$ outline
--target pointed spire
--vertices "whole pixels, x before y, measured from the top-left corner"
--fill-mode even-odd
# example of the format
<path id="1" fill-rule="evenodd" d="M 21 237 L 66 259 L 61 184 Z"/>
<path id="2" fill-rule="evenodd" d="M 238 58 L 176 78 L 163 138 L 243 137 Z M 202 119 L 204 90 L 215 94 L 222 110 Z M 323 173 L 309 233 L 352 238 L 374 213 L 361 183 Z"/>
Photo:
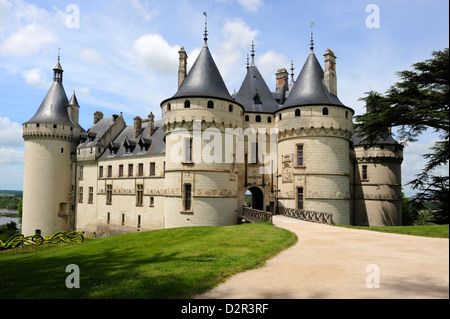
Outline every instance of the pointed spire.
<path id="1" fill-rule="evenodd" d="M 254 46 L 255 48 L 254 41 L 252 41 L 252 48 L 251 52 L 252 60 L 252 64 L 250 65 L 255 65 L 254 56 L 255 58 L 255 53 Z"/>
<path id="2" fill-rule="evenodd" d="M 207 28 L 207 14 L 205 10 L 203 13 L 203 14 L 205 17 L 205 24 L 204 39 L 204 46 L 207 46 L 208 35 Z"/>
<path id="3" fill-rule="evenodd" d="M 57 63 L 53 69 L 53 79 L 54 81 L 62 83 L 62 78 L 63 80 L 62 74 L 63 76 L 63 70 L 60 63 L 60 48 L 58 48 L 58 58 Z"/>
<path id="4" fill-rule="evenodd" d="M 313 22 L 311 22 L 311 33 L 310 48 L 312 52 L 314 49 L 313 33 L 313 26 L 316 24 Z"/>
<path id="5" fill-rule="evenodd" d="M 294 83 L 295 82 L 294 77 L 294 69 L 295 69 L 293 65 L 293 60 L 291 60 L 291 70 L 290 68 L 291 72 L 291 83 Z"/>

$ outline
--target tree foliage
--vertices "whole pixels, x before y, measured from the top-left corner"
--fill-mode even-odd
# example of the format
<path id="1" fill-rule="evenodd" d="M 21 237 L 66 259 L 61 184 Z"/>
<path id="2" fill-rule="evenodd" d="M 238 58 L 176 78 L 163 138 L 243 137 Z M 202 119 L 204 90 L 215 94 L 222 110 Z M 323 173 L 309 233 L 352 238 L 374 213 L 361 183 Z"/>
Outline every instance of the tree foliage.
<path id="1" fill-rule="evenodd" d="M 368 144 L 374 144 L 378 138 L 386 134 L 387 129 L 391 127 L 397 127 L 397 139 L 403 143 L 416 141 L 421 134 L 430 129 L 439 135 L 440 140 L 430 149 L 430 153 L 422 155 L 428 161 L 421 172 L 417 174 L 415 179 L 408 183 L 414 189 L 418 191 L 414 199 L 415 205 L 423 205 L 427 201 L 439 201 L 442 207 L 438 213 L 441 217 L 441 221 L 448 221 L 448 210 L 449 176 L 433 176 L 433 171 L 442 165 L 448 164 L 449 156 L 449 48 L 443 50 L 434 52 L 431 59 L 413 64 L 412 70 L 397 72 L 400 81 L 391 86 L 384 95 L 374 91 L 366 92 L 366 96 L 361 98 L 366 103 L 367 113 L 355 117 L 356 122 L 355 131 L 359 136 L 363 137 Z"/>

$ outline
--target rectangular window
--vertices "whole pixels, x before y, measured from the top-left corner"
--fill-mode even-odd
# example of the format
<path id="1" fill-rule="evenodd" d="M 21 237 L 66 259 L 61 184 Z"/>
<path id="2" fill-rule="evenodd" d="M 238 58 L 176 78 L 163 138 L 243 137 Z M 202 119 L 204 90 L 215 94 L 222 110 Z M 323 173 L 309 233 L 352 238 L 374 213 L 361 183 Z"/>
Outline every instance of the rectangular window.
<path id="1" fill-rule="evenodd" d="M 303 204 L 303 200 L 304 202 L 303 198 L 304 194 L 303 196 L 303 189 L 304 188 L 301 187 L 297 188 L 297 209 L 302 210 L 303 210 L 304 205 Z"/>
<path id="2" fill-rule="evenodd" d="M 111 178 L 112 176 L 112 166 L 110 165 L 108 165 L 107 177 Z"/>
<path id="3" fill-rule="evenodd" d="M 153 207 L 154 207 L 154 197 L 152 197 L 154 196 L 150 197 L 150 205 L 148 206 Z"/>
<path id="4" fill-rule="evenodd" d="M 100 166 L 99 169 L 99 178 L 103 178 L 103 166 Z"/>
<path id="5" fill-rule="evenodd" d="M 143 163 L 139 163 L 138 166 L 138 176 L 141 177 L 144 175 L 144 170 Z"/>
<path id="6" fill-rule="evenodd" d="M 119 166 L 119 177 L 123 177 L 123 168 L 124 168 L 122 164 L 120 165 Z"/>
<path id="7" fill-rule="evenodd" d="M 304 164 L 304 146 L 302 145 L 297 145 L 297 165 L 299 166 L 303 166 Z"/>
<path id="8" fill-rule="evenodd" d="M 131 177 L 133 176 L 133 164 L 129 164 L 128 167 L 128 176 Z"/>
<path id="9" fill-rule="evenodd" d="M 139 184 L 137 185 L 136 202 L 136 206 L 142 206 L 143 204 L 143 184 Z"/>
<path id="10" fill-rule="evenodd" d="M 113 185 L 110 184 L 106 185 L 106 203 L 107 205 L 111 205 L 112 201 L 112 186 Z"/>
<path id="11" fill-rule="evenodd" d="M 79 180 L 83 180 L 84 176 L 84 166 L 80 166 L 79 175 Z"/>
<path id="12" fill-rule="evenodd" d="M 141 227 L 141 215 L 138 215 L 138 218 L 137 227 Z"/>
<path id="13" fill-rule="evenodd" d="M 191 201 L 192 197 L 191 190 L 191 184 L 185 184 L 185 196 L 184 207 L 185 211 L 190 211 L 191 209 Z"/>
<path id="14" fill-rule="evenodd" d="M 109 225 L 110 221 L 110 212 L 108 212 L 107 215 L 107 222 Z"/>
<path id="15" fill-rule="evenodd" d="M 363 165 L 362 168 L 362 180 L 367 181 L 368 181 L 368 169 L 367 165 Z"/>
<path id="16" fill-rule="evenodd" d="M 122 220 L 121 223 L 123 226 L 125 223 L 125 214 L 122 214 L 121 217 Z"/>
<path id="17" fill-rule="evenodd" d="M 257 164 L 258 162 L 258 143 L 251 143 L 251 158 L 250 156 L 251 162 L 249 163 L 253 164 Z"/>
<path id="18" fill-rule="evenodd" d="M 93 203 L 93 187 L 89 187 L 88 199 L 88 203 L 91 204 Z"/>
<path id="19" fill-rule="evenodd" d="M 192 162 L 192 147 L 193 139 L 191 138 L 187 138 L 183 141 L 185 141 L 185 162 L 189 163 Z"/>
<path id="20" fill-rule="evenodd" d="M 156 163 L 152 162 L 150 164 L 150 176 L 155 176 L 155 164 Z"/>
<path id="21" fill-rule="evenodd" d="M 79 187 L 79 197 L 78 202 L 81 203 L 83 202 L 83 187 Z"/>

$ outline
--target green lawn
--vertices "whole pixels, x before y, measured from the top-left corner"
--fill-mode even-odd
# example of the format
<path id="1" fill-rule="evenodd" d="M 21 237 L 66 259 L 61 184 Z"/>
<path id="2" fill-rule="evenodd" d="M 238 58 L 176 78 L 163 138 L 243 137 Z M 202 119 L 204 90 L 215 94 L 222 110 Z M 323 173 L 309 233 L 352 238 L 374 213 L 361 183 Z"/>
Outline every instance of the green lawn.
<path id="1" fill-rule="evenodd" d="M 344 226 L 342 227 L 346 227 L 358 229 L 363 229 L 367 230 L 384 232 L 401 234 L 419 236 L 430 237 L 445 238 L 449 238 L 449 224 L 445 225 L 431 225 L 409 226 L 397 226 L 375 227 L 353 226 Z M 341 226 L 343 225 L 336 225 Z"/>
<path id="2" fill-rule="evenodd" d="M 205 291 L 213 287 L 224 278 L 238 271 L 260 266 L 275 254 L 296 242 L 296 235 L 288 231 L 277 228 L 270 224 L 265 223 L 218 227 L 203 227 L 181 228 L 135 233 L 99 239 L 87 239 L 83 244 L 29 253 L 8 253 L 0 255 L 0 298 L 187 298 L 193 294 Z M 69 274 L 64 271 L 69 264 L 76 264 L 80 270 L 80 288 L 67 289 L 65 282 Z M 223 276 L 216 277 L 224 272 Z"/>

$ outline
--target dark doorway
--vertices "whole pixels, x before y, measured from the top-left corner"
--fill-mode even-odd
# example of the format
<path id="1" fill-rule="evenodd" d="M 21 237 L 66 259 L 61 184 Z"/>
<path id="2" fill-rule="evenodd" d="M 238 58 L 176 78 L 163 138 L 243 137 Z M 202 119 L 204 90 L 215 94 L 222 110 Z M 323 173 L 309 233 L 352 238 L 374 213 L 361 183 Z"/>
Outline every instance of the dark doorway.
<path id="1" fill-rule="evenodd" d="M 260 210 L 263 210 L 264 204 L 264 197 L 263 193 L 261 189 L 257 187 L 251 187 L 246 191 L 245 196 L 245 200 L 247 203 L 249 207 Z"/>

